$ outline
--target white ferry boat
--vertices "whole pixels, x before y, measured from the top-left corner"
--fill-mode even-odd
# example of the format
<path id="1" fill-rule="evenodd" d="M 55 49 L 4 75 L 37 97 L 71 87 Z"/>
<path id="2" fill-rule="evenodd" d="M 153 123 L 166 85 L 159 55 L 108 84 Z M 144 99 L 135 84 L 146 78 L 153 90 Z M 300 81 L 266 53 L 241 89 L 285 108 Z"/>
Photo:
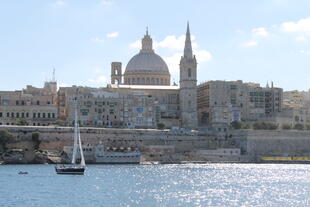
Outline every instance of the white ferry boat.
<path id="1" fill-rule="evenodd" d="M 141 159 L 141 152 L 137 151 L 134 151 L 130 148 L 109 148 L 105 149 L 103 144 L 100 144 L 96 145 L 82 145 L 83 152 L 86 163 L 103 164 L 139 164 Z M 73 147 L 71 146 L 64 146 L 64 151 L 68 156 L 70 158 L 72 157 L 73 151 Z"/>

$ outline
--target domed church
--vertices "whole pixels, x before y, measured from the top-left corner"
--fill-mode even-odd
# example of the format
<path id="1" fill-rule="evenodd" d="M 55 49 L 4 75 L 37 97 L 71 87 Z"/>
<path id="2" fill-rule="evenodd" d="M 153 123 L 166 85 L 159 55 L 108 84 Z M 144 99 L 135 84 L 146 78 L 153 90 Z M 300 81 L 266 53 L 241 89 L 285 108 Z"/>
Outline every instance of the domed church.
<path id="1" fill-rule="evenodd" d="M 163 59 L 158 55 L 154 51 L 152 47 L 152 39 L 149 35 L 147 30 L 146 33 L 142 40 L 142 48 L 138 54 L 131 58 L 126 67 L 124 75 L 124 83 L 130 85 L 170 85 L 170 74 L 167 65 Z"/>
<path id="2" fill-rule="evenodd" d="M 170 85 L 170 75 L 168 67 L 164 60 L 158 55 L 154 51 L 152 45 L 152 39 L 148 33 L 147 29 L 146 33 L 142 39 L 142 48 L 139 53 L 132 57 L 128 63 L 126 67 L 125 72 L 123 76 L 124 84 L 127 85 Z M 112 84 L 117 82 L 118 84 L 122 83 L 121 70 L 119 72 L 118 70 L 121 65 L 118 63 L 112 63 Z"/>
<path id="3" fill-rule="evenodd" d="M 167 126 L 180 126 L 188 128 L 194 128 L 198 126 L 197 111 L 197 63 L 195 55 L 193 55 L 190 36 L 189 24 L 187 24 L 186 38 L 185 42 L 184 53 L 182 57 L 180 57 L 180 75 L 179 86 L 175 85 L 171 85 L 171 78 L 168 67 L 164 60 L 157 54 L 154 51 L 152 44 L 152 39 L 147 30 L 146 33 L 142 39 L 142 47 L 138 54 L 134 55 L 129 61 L 125 69 L 124 75 L 122 72 L 122 62 L 111 62 L 111 83 L 109 87 L 120 92 L 130 94 L 128 93 L 142 94 L 146 96 L 149 100 L 145 102 L 152 103 L 155 107 L 157 111 L 152 111 L 151 107 L 138 107 L 137 111 L 142 120 L 143 118 L 142 112 L 148 111 L 154 113 L 155 118 L 150 118 L 149 121 L 159 123 L 163 123 Z M 143 108 L 149 108 L 147 110 Z"/>

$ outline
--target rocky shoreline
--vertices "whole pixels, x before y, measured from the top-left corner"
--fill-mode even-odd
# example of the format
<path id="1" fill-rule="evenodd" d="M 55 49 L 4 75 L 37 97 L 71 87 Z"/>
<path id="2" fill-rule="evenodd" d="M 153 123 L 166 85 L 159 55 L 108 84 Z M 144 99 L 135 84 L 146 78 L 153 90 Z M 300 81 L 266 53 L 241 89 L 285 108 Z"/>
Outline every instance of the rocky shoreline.
<path id="1" fill-rule="evenodd" d="M 63 164 L 68 163 L 68 158 L 66 154 L 62 152 L 56 151 L 41 150 L 31 151 L 30 152 L 22 149 L 12 149 L 0 154 L 0 164 Z"/>

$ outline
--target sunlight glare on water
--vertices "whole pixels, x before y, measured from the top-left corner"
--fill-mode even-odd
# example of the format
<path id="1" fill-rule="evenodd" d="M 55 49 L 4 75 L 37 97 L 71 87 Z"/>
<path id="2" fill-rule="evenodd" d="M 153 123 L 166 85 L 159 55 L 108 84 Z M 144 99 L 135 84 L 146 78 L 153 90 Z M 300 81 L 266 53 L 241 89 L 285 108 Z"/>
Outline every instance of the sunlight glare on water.
<path id="1" fill-rule="evenodd" d="M 86 176 L 56 175 L 53 165 L 14 165 L 0 166 L 0 196 L 5 199 L 0 199 L 0 206 L 82 206 L 86 207 L 95 206 L 310 206 L 310 166 L 305 165 L 257 164 L 189 164 L 185 165 L 93 165 L 87 166 Z M 28 171 L 29 175 L 18 175 L 18 171 Z"/>

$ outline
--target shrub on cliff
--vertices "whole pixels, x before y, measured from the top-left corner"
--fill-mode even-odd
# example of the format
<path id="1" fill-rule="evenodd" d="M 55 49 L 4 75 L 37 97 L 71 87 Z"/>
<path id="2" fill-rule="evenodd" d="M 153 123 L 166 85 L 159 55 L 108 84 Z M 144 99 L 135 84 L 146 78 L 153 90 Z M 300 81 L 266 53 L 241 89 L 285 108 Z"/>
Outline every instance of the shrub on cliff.
<path id="1" fill-rule="evenodd" d="M 253 124 L 253 129 L 256 130 L 276 130 L 278 128 L 278 124 L 269 122 L 257 122 Z"/>
<path id="2" fill-rule="evenodd" d="M 292 129 L 292 126 L 289 124 L 283 124 L 282 127 L 283 130 L 288 130 Z"/>
<path id="3" fill-rule="evenodd" d="M 39 138 L 39 133 L 38 132 L 34 132 L 33 134 L 32 132 L 32 140 L 34 143 L 34 149 L 37 150 L 39 149 L 39 144 L 40 146 L 41 140 Z"/>
<path id="4" fill-rule="evenodd" d="M 241 122 L 239 121 L 232 121 L 230 125 L 233 129 L 241 129 Z"/>
<path id="5" fill-rule="evenodd" d="M 303 130 L 304 129 L 304 125 L 299 123 L 298 123 L 294 125 L 294 129 L 299 130 Z"/>

